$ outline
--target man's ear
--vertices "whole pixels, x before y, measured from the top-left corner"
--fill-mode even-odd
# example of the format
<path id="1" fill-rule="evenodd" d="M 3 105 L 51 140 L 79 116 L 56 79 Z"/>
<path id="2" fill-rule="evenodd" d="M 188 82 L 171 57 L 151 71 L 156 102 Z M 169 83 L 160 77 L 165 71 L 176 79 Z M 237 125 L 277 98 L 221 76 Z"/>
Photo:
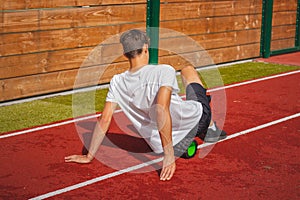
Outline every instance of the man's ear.
<path id="1" fill-rule="evenodd" d="M 144 44 L 143 49 L 144 53 L 148 53 L 148 48 L 149 48 L 148 44 Z"/>

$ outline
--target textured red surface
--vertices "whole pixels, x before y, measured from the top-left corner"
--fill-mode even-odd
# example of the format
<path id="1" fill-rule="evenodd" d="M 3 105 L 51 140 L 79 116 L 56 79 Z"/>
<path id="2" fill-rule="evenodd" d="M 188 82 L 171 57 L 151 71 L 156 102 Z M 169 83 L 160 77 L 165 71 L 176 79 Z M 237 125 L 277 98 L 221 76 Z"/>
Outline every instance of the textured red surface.
<path id="1" fill-rule="evenodd" d="M 299 151 L 300 131 L 300 117 L 217 144 L 207 156 L 201 159 L 197 156 L 190 160 L 178 159 L 176 175 L 170 182 L 160 182 L 157 170 L 161 163 L 145 168 L 135 172 L 127 173 L 69 192 L 52 197 L 56 199 L 137 199 L 141 198 L 152 199 L 289 199 L 299 199 L 300 161 Z M 89 120 L 76 124 L 71 124 L 0 140 L 1 159 L 0 178 L 0 199 L 27 199 L 113 172 L 117 170 L 139 164 L 154 157 L 147 154 L 149 148 L 144 141 L 136 136 L 129 126 L 124 126 L 120 129 L 115 126 L 111 128 L 108 138 L 100 149 L 98 157 L 102 161 L 95 160 L 90 164 L 84 165 L 64 163 L 64 156 L 75 153 L 80 154 L 82 150 L 82 143 L 78 135 L 86 137 L 92 130 L 96 120 Z M 286 76 L 237 87 L 226 90 L 227 108 L 224 130 L 231 134 L 291 115 L 300 112 L 300 81 L 300 73 Z M 124 127 L 128 127 L 128 135 L 123 134 Z M 219 116 L 216 110 L 213 115 Z M 115 118 L 120 121 L 123 118 Z M 126 121 L 121 122 L 128 125 Z"/>
<path id="2" fill-rule="evenodd" d="M 281 64 L 290 65 L 300 66 L 300 52 L 297 52 L 293 53 L 285 54 L 281 55 L 273 56 L 269 58 L 263 59 L 265 58 L 260 58 L 256 60 L 265 62 Z"/>

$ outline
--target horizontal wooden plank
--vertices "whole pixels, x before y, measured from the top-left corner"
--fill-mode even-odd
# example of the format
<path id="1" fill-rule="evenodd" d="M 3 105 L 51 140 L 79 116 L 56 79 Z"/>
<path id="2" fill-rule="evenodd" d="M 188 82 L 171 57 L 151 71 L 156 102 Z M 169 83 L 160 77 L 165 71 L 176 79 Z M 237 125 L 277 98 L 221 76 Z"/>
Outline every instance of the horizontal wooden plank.
<path id="1" fill-rule="evenodd" d="M 215 63 L 223 63 L 241 60 L 248 59 L 252 58 L 259 57 L 260 53 L 260 46 L 259 42 L 254 44 L 242 45 L 240 46 L 225 48 L 225 50 L 221 49 L 216 49 L 209 52 L 211 55 Z"/>
<path id="2" fill-rule="evenodd" d="M 47 58 L 47 53 L 42 53 L 38 54 L 29 54 L 20 56 L 8 57 L 0 57 L 0 79 L 4 79 L 22 76 L 24 76 L 46 72 Z"/>
<path id="3" fill-rule="evenodd" d="M 288 0 L 290 1 L 282 0 L 274 0 L 273 7 L 273 12 L 284 11 L 296 11 L 297 9 L 297 0 Z"/>
<path id="4" fill-rule="evenodd" d="M 286 25 L 284 26 L 276 26 L 272 28 L 272 40 L 282 39 L 287 38 L 295 37 L 296 33 L 296 25 Z"/>
<path id="5" fill-rule="evenodd" d="M 8 0 L 10 1 L 5 1 L 2 3 L 2 10 L 21 10 L 28 9 L 47 8 L 51 8 L 58 7 L 63 6 L 61 7 L 68 6 L 76 6 L 76 0 L 59 0 L 45 1 L 27 0 Z M 100 0 L 93 0 L 96 1 L 102 1 Z M 92 0 L 88 0 L 86 1 L 90 1 Z"/>
<path id="6" fill-rule="evenodd" d="M 142 4 L 136 4 L 134 5 L 125 5 L 107 6 L 84 8 L 69 8 L 49 10 L 50 9 L 40 10 L 33 10 L 13 12 L 5 12 L 0 16 L 3 20 L 3 23 L 1 23 L 2 33 L 24 32 L 33 31 L 64 29 L 69 28 L 81 27 L 85 27 L 92 26 L 90 27 L 100 26 L 121 24 L 139 22 L 145 22 L 146 19 L 145 14 L 146 10 L 146 6 Z"/>
<path id="7" fill-rule="evenodd" d="M 255 43 L 259 43 L 260 41 L 260 29 L 248 29 L 250 30 L 235 31 L 231 32 L 227 32 L 215 34 L 209 34 L 199 38 L 197 36 L 195 40 L 199 42 L 205 49 L 215 49 L 225 47 L 236 46 Z"/>
<path id="8" fill-rule="evenodd" d="M 37 10 L 27 10 L 29 11 L 13 12 L 7 12 L 1 13 L 0 17 L 1 19 L 1 23 L 0 28 L 1 26 L 1 31 L 0 33 L 12 32 L 29 31 L 34 31 L 39 30 L 39 11 Z"/>
<path id="9" fill-rule="evenodd" d="M 130 4 L 141 3 L 145 3 L 145 0 L 123 0 L 125 1 L 121 0 L 102 0 L 101 3 L 102 4 L 106 5 L 113 4 Z M 86 0 L 81 0 L 79 1 L 84 3 L 85 1 Z"/>
<path id="10" fill-rule="evenodd" d="M 20 55 L 4 57 L 0 57 L 0 79 L 43 73 L 73 69 L 76 69 L 83 66 L 87 66 L 99 64 L 109 63 L 113 61 L 118 62 L 124 61 L 126 59 L 122 55 L 123 51 L 120 43 L 102 46 L 92 47 L 54 51 L 31 54 Z M 184 37 L 180 34 L 181 37 L 167 38 L 162 38 L 160 41 L 160 56 L 164 56 L 166 52 L 161 50 L 168 50 L 174 52 L 169 54 L 186 52 L 190 52 L 195 46 L 195 44 L 201 48 L 206 50 L 226 47 L 231 46 L 237 46 L 246 44 L 259 42 L 260 38 L 260 29 L 253 29 L 249 30 L 237 31 L 203 35 L 185 36 Z M 95 51 L 100 51 L 102 52 L 97 53 L 97 58 L 93 61 L 83 63 L 85 59 Z M 160 36 L 165 36 L 165 33 Z"/>
<path id="11" fill-rule="evenodd" d="M 288 39 L 272 40 L 271 43 L 271 49 L 272 51 L 277 50 L 285 49 L 287 48 L 291 48 L 295 47 L 295 38 L 288 38 Z"/>
<path id="12" fill-rule="evenodd" d="M 261 4 L 255 4 L 250 1 L 243 1 L 239 0 L 237 1 L 205 1 L 189 2 L 185 2 L 161 4 L 161 21 L 170 20 L 187 19 L 212 17 L 225 16 L 252 14 L 260 14 L 262 9 Z"/>
<path id="13" fill-rule="evenodd" d="M 273 13 L 272 26 L 288 25 L 295 24 L 296 22 L 296 11 L 286 11 L 282 12 L 275 12 Z"/>
<path id="14" fill-rule="evenodd" d="M 230 16 L 213 18 L 207 18 L 183 20 L 173 21 L 169 21 L 161 22 L 161 28 L 165 28 L 174 30 L 189 35 L 195 34 L 216 33 L 221 32 L 234 31 L 248 29 L 255 29 L 260 28 L 261 16 L 259 15 L 243 15 L 241 16 L 235 16 L 234 18 Z"/>
<path id="15" fill-rule="evenodd" d="M 297 0 L 288 0 L 290 1 L 282 0 L 273 0 L 273 9 L 274 11 L 278 11 L 295 10 L 295 9 L 297 6 Z M 250 4 L 249 9 L 252 9 L 253 7 L 260 6 L 264 3 L 263 2 L 262 0 L 251 0 L 247 1 L 243 0 L 234 0 L 230 1 L 226 0 L 200 0 L 200 2 L 205 2 L 212 5 L 215 4 L 221 4 L 227 1 L 227 2 L 232 3 L 238 4 L 241 2 L 247 4 L 249 3 Z M 161 3 L 166 5 L 174 3 L 188 3 L 199 2 L 199 0 L 161 0 Z M 230 9 L 232 8 L 227 8 Z"/>
<path id="16" fill-rule="evenodd" d="M 0 57 L 0 79 L 15 77 L 26 76 L 36 74 L 47 73 L 56 71 L 60 71 L 79 68 L 92 49 L 93 48 L 79 48 L 81 49 L 68 50 L 60 51 L 46 52 L 35 54 L 28 54 L 17 56 L 4 57 Z"/>
<path id="17" fill-rule="evenodd" d="M 186 8 L 188 10 L 192 10 L 195 15 L 200 15 L 205 13 L 209 16 L 235 15 L 244 14 L 257 14 L 262 12 L 262 0 L 252 0 L 248 1 L 242 0 L 227 1 L 205 0 L 200 1 L 198 0 L 161 0 L 161 9 L 166 11 L 173 8 L 168 8 L 174 5 L 178 6 L 178 10 Z M 284 11 L 297 11 L 297 0 L 292 0 L 288 1 L 284 0 L 273 0 L 273 12 Z M 178 17 L 176 16 L 172 16 L 171 11 L 170 13 L 162 12 L 161 15 L 164 16 L 164 15 L 172 17 Z M 166 19 L 163 16 L 162 19 Z M 174 12 L 177 13 L 177 11 Z M 201 14 L 200 12 L 201 9 Z"/>
<path id="18" fill-rule="evenodd" d="M 143 0 L 121 0 L 123 1 L 117 0 L 53 0 L 49 1 L 25 0 L 8 0 L 10 1 L 5 1 L 0 4 L 1 6 L 1 10 L 16 10 L 31 9 L 52 8 L 68 7 L 83 6 L 90 6 L 103 5 L 124 4 L 130 4 L 145 3 L 145 1 Z"/>
<path id="19" fill-rule="evenodd" d="M 117 24 L 121 24 L 141 22 L 145 22 L 146 20 L 146 5 L 142 4 L 138 4 L 136 5 L 125 5 L 109 6 L 105 6 L 93 8 L 77 9 L 76 15 L 74 17 L 74 23 L 76 27 L 79 26 L 79 27 L 86 26 L 93 26 Z M 48 28 L 43 28 L 46 29 L 50 29 Z"/>

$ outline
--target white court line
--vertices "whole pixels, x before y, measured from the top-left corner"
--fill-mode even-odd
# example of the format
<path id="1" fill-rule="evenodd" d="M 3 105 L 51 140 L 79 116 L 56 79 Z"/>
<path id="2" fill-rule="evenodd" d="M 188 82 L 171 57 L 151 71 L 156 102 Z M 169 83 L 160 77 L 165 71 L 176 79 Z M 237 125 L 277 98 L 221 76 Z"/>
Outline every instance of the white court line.
<path id="1" fill-rule="evenodd" d="M 281 74 L 265 77 L 256 79 L 243 82 L 235 84 L 233 84 L 221 87 L 210 89 L 207 91 L 212 92 L 220 90 L 227 89 L 240 86 L 249 84 L 258 82 L 272 79 L 281 77 L 291 75 L 296 74 L 300 72 L 300 70 L 296 70 L 298 71 L 293 71 Z"/>
<path id="2" fill-rule="evenodd" d="M 0 135 L 0 139 L 16 136 L 32 132 L 38 131 L 55 127 L 62 126 L 67 124 L 71 124 L 72 123 L 86 120 L 95 118 L 101 116 L 101 112 L 100 114 L 96 114 L 83 117 L 76 118 L 74 119 L 68 120 L 61 122 L 54 123 L 49 125 L 45 125 L 29 129 L 28 129 L 21 131 L 11 133 L 7 134 Z M 117 110 L 113 113 L 117 113 L 122 111 L 121 110 Z"/>
<path id="3" fill-rule="evenodd" d="M 70 191 L 90 185 L 94 183 L 102 181 L 106 179 L 112 178 L 125 173 L 129 172 L 145 167 L 162 161 L 163 159 L 164 158 L 159 158 L 154 160 L 153 160 L 137 165 L 121 170 L 92 179 L 86 181 L 58 190 L 45 194 L 29 199 L 30 200 L 40 200 L 55 196 L 66 192 Z"/>
<path id="4" fill-rule="evenodd" d="M 93 118 L 99 117 L 102 114 L 94 114 L 96 115 L 92 115 L 85 117 L 79 117 L 74 119 L 68 120 L 62 122 L 54 123 L 49 125 L 45 125 L 33 128 L 15 132 L 7 134 L 3 133 L 5 134 L 0 135 L 0 139 L 16 136 L 32 132 L 38 131 L 55 127 L 73 123 Z M 253 83 L 267 80 L 276 78 L 290 75 L 298 73 L 300 73 L 300 70 L 296 70 L 298 71 L 294 71 L 276 75 L 271 76 L 257 79 L 252 80 L 234 84 L 206 90 L 209 92 L 212 92 L 240 86 L 249 84 Z"/>
<path id="5" fill-rule="evenodd" d="M 228 136 L 224 139 L 218 142 L 220 142 L 225 141 L 242 135 L 259 130 L 276 124 L 293 119 L 299 117 L 300 117 L 300 113 L 296 113 L 296 114 L 279 119 L 271 122 L 254 127 L 234 134 L 232 134 Z M 198 146 L 198 149 L 206 147 L 215 144 L 213 143 L 205 143 Z"/>
<path id="6" fill-rule="evenodd" d="M 94 118 L 101 115 L 102 114 L 96 114 L 98 115 L 94 115 L 86 117 L 77 118 L 70 120 L 65 121 L 52 124 L 49 125 L 45 125 L 29 129 L 21 131 L 11 133 L 7 134 L 0 135 L 0 139 L 2 139 L 15 136 L 22 135 L 28 133 L 42 130 L 46 129 L 60 126 L 76 122 L 89 119 Z"/>
<path id="7" fill-rule="evenodd" d="M 67 192 L 87 186 L 104 180 L 118 176 L 125 173 L 131 172 L 136 170 L 156 163 L 161 162 L 163 158 L 160 158 L 153 160 L 137 165 L 121 170 L 101 176 L 70 186 L 57 190 L 29 199 L 32 200 L 39 200 L 44 199 L 58 195 Z M 296 113 L 296 114 L 285 117 L 277 120 L 248 129 L 228 136 L 226 139 L 218 141 L 217 143 L 218 143 L 243 135 L 274 125 L 286 121 L 299 117 L 300 117 L 300 113 Z M 199 144 L 198 149 L 199 149 L 212 145 L 216 144 L 214 143 L 205 143 L 200 145 Z"/>

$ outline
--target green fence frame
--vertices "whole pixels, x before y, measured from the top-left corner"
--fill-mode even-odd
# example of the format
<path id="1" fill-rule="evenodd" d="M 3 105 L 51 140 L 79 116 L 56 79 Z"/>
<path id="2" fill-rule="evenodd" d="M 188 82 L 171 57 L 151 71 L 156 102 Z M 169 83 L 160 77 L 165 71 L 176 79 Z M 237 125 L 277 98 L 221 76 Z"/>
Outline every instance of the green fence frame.
<path id="1" fill-rule="evenodd" d="M 271 51 L 272 27 L 273 5 L 273 0 L 263 0 L 262 11 L 262 20 L 261 33 L 260 56 L 266 58 L 271 56 L 280 54 L 293 52 L 300 51 L 300 0 L 298 0 L 297 9 L 295 41 L 295 46 L 290 48 Z M 147 0 L 147 16 L 146 20 L 147 34 L 150 39 L 150 44 L 149 51 L 150 55 L 149 62 L 151 64 L 158 64 L 159 40 L 159 34 L 160 12 L 160 0 Z"/>
<path id="2" fill-rule="evenodd" d="M 158 60 L 159 40 L 159 32 L 160 12 L 160 0 L 147 0 L 147 16 L 146 20 L 147 32 L 148 37 L 149 36 L 150 40 L 149 55 L 150 53 L 149 62 L 151 64 L 158 64 Z"/>
<path id="3" fill-rule="evenodd" d="M 262 20 L 261 37 L 260 56 L 264 58 L 267 58 L 273 55 L 277 55 L 280 54 L 293 52 L 298 51 L 300 51 L 300 35 L 299 31 L 300 21 L 300 0 L 298 0 L 297 9 L 296 25 L 295 46 L 290 48 L 271 51 L 272 28 L 272 24 L 273 6 L 273 0 L 263 0 L 262 13 Z"/>

